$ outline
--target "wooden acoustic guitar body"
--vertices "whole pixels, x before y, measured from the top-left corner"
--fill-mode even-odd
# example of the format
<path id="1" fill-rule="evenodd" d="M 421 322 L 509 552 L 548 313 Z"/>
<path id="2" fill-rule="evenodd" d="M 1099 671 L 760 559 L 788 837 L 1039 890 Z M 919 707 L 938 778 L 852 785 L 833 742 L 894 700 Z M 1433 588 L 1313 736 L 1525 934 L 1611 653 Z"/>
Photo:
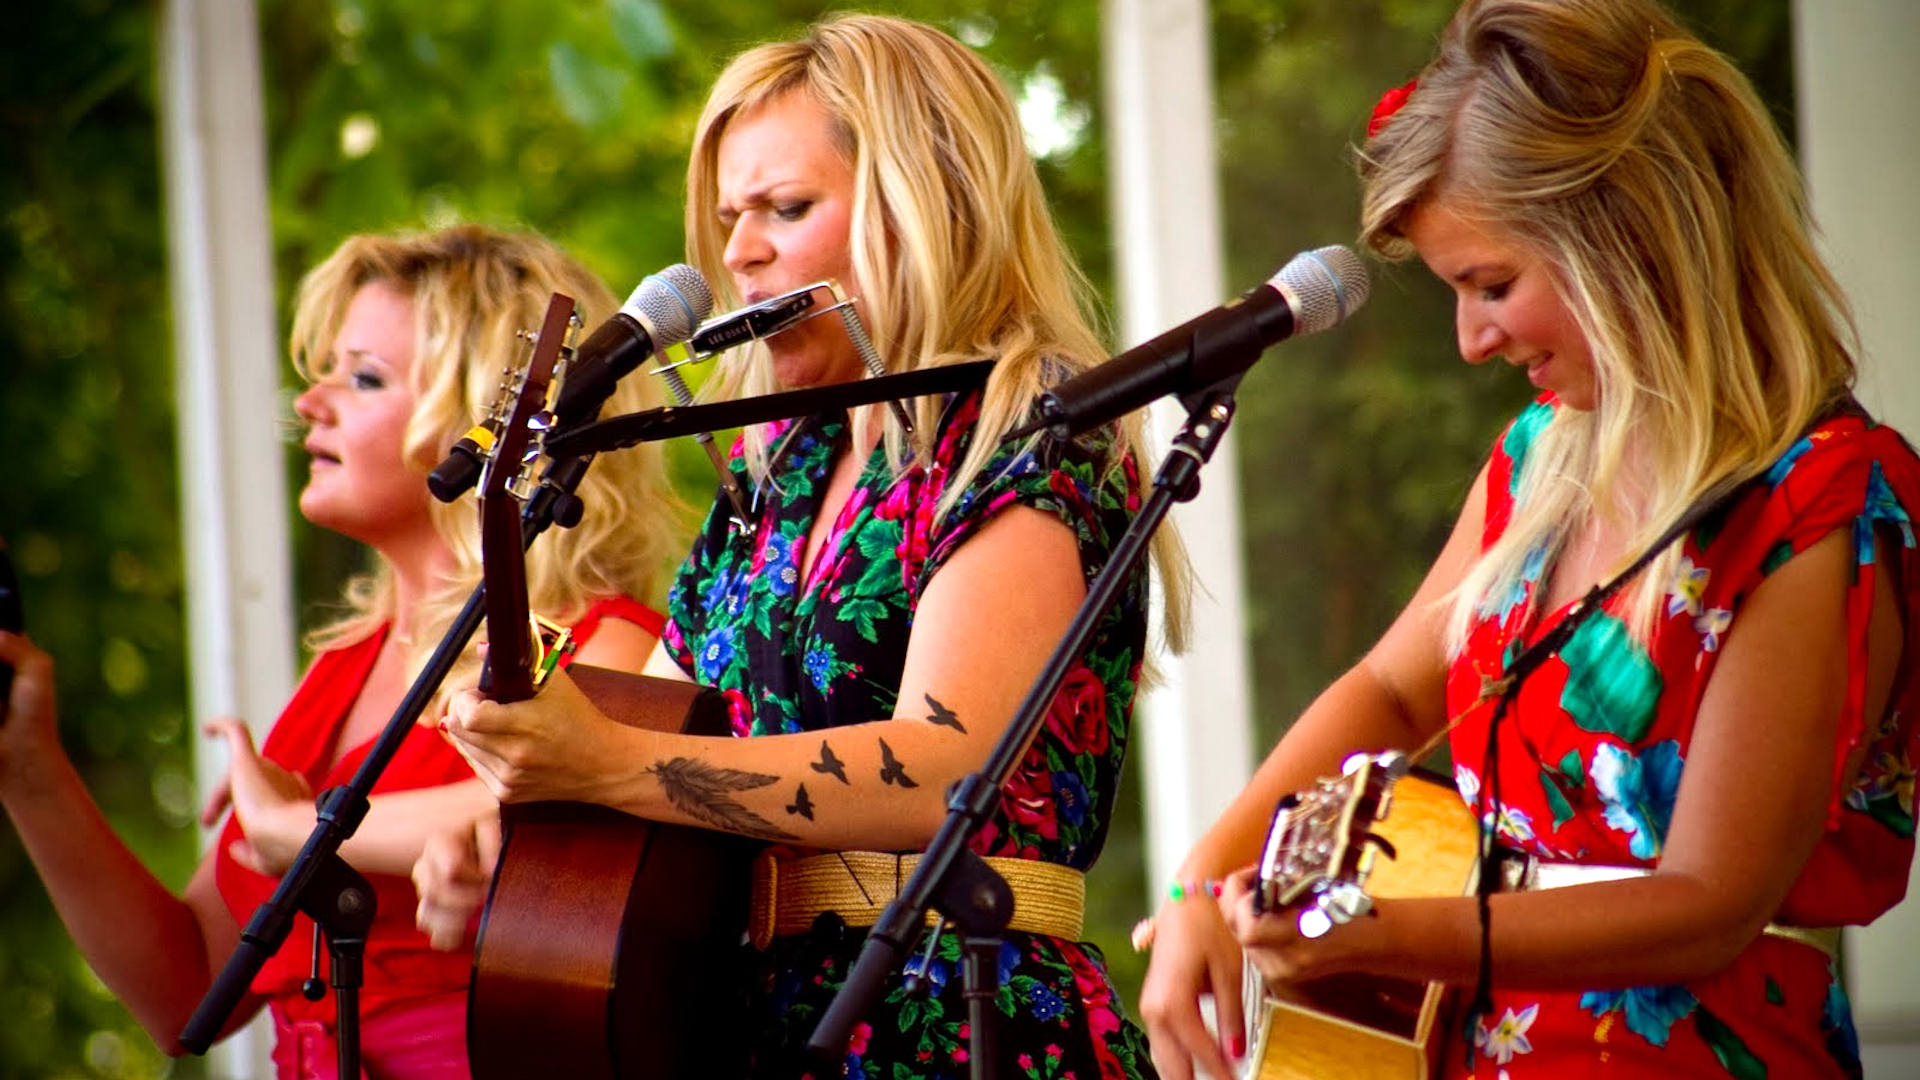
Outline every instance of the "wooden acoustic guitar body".
<path id="1" fill-rule="evenodd" d="M 600 806 L 552 802 L 503 806 L 503 848 L 479 931 L 469 1005 L 469 1056 L 474 1080 L 516 1080 L 545 1076 L 603 1080 L 725 1076 L 728 1053 L 741 1054 L 738 1007 L 743 977 L 738 968 L 754 842 L 712 831 L 647 821 Z M 728 734 L 727 708 L 718 694 L 698 685 L 577 665 L 567 672 L 603 713 L 635 726 L 705 735 Z"/>
<path id="2" fill-rule="evenodd" d="M 1449 1042 L 1453 995 L 1446 984 L 1368 975 L 1338 975 L 1281 988 L 1267 987 L 1261 1001 L 1250 1003 L 1257 1026 L 1248 1076 L 1260 1080 L 1425 1080 L 1440 1073 L 1438 1055 Z M 1452 787 L 1417 772 L 1395 781 L 1389 814 L 1371 829 L 1394 847 L 1398 858 L 1377 857 L 1368 876 L 1366 892 L 1377 899 L 1471 894 L 1477 862 L 1477 831 L 1471 814 Z"/>

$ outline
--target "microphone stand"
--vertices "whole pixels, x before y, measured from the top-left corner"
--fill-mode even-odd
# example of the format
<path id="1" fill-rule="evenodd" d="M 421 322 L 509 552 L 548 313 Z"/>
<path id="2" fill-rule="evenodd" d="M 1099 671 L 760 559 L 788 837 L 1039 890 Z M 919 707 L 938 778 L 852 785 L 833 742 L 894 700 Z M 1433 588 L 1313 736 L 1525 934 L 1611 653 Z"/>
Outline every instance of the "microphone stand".
<path id="1" fill-rule="evenodd" d="M 1114 547 L 1111 559 L 1091 583 L 1076 615 L 980 770 L 959 780 L 948 793 L 948 815 L 912 874 L 875 923 L 845 981 L 807 1043 L 806 1051 L 824 1066 L 840 1060 L 854 1026 L 879 998 L 885 980 L 922 930 L 930 907 L 958 926 L 963 934 L 965 997 L 969 1004 L 971 1077 L 987 1080 L 998 1065 L 993 1003 L 998 993 L 999 936 L 1012 916 L 1013 898 L 1004 878 L 968 849 L 968 842 L 991 817 L 1002 790 L 1040 728 L 1061 682 L 1079 657 L 1103 614 L 1143 559 L 1151 536 L 1177 501 L 1189 501 L 1199 490 L 1199 470 L 1215 452 L 1232 418 L 1238 374 L 1180 399 L 1189 412 L 1154 480 L 1154 490 Z"/>
<path id="2" fill-rule="evenodd" d="M 338 1067 L 340 1077 L 359 1077 L 359 998 L 365 942 L 375 914 L 375 895 L 368 881 L 337 855 L 340 847 L 357 829 L 369 807 L 369 794 L 485 618 L 485 582 L 476 586 L 382 731 L 365 760 L 347 784 L 328 789 L 317 798 L 317 824 L 270 898 L 258 907 L 241 933 L 240 941 L 181 1032 L 181 1044 L 195 1054 L 205 1054 L 267 960 L 279 951 L 291 931 L 295 910 L 308 914 L 327 937 L 332 968 L 330 981 L 336 992 Z M 570 525 L 578 521 L 581 502 L 573 493 L 591 461 L 591 454 L 552 464 L 522 511 L 523 544 L 528 545 L 552 523 Z M 316 1000 L 321 992 L 310 986 L 309 995 Z"/>

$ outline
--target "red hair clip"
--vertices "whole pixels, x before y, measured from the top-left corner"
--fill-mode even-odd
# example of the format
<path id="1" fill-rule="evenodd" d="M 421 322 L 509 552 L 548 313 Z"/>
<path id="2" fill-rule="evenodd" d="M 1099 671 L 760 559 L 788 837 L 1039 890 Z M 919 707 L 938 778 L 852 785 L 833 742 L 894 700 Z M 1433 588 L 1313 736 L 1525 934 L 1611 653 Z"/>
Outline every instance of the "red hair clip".
<path id="1" fill-rule="evenodd" d="M 1376 137 L 1392 118 L 1407 102 L 1418 85 L 1417 77 L 1398 87 L 1386 91 L 1381 97 L 1373 110 L 1367 126 L 1367 134 L 1370 139 Z"/>

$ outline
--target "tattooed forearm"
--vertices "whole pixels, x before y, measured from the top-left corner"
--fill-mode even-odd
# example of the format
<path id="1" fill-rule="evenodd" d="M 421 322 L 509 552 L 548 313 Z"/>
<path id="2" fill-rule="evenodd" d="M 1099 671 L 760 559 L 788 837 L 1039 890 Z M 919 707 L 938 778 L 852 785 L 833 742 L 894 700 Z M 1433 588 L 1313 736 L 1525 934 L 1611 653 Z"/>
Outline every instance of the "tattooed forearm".
<path id="1" fill-rule="evenodd" d="M 966 730 L 954 712 L 929 694 L 924 694 L 925 700 L 932 712 L 926 719 L 935 725 L 949 727 L 965 735 Z"/>
<path id="2" fill-rule="evenodd" d="M 794 802 L 786 806 L 786 811 L 791 815 L 801 816 L 810 821 L 814 819 L 813 804 L 803 783 L 798 786 Z"/>
<path id="3" fill-rule="evenodd" d="M 850 784 L 845 772 L 843 763 L 833 752 L 827 742 L 823 740 L 820 751 L 820 761 L 809 764 L 810 768 L 817 773 L 835 776 L 842 784 Z"/>
<path id="4" fill-rule="evenodd" d="M 903 788 L 914 788 L 918 786 L 917 782 L 908 777 L 903 763 L 898 760 L 884 739 L 878 741 L 882 756 L 882 767 L 880 771 L 880 778 L 884 783 L 895 784 Z"/>
<path id="5" fill-rule="evenodd" d="M 778 782 L 779 778 L 772 775 L 718 767 L 691 758 L 677 757 L 651 765 L 647 771 L 658 778 L 670 802 L 678 809 L 690 816 L 724 831 L 771 840 L 798 840 L 796 835 L 782 830 L 733 799 L 731 793 L 759 788 Z"/>

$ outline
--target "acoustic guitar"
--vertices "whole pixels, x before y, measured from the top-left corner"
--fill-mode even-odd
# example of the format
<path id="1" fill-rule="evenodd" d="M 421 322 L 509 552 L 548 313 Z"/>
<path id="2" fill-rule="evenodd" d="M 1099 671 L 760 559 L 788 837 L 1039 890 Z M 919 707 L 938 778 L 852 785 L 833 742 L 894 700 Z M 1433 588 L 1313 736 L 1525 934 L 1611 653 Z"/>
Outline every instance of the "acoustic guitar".
<path id="1" fill-rule="evenodd" d="M 1338 924 L 1366 915 L 1374 898 L 1471 894 L 1476 879 L 1478 832 L 1471 813 L 1449 783 L 1409 770 L 1405 755 L 1390 753 L 1349 757 L 1339 777 L 1327 778 L 1281 801 L 1263 846 L 1255 902 L 1264 910 L 1292 914 L 1307 937 L 1337 931 Z M 1338 975 L 1269 988 L 1249 963 L 1246 971 L 1249 1068 L 1245 1075 L 1260 1080 L 1424 1080 L 1438 1073 L 1439 1056 L 1449 1034 L 1452 994 L 1444 983 L 1358 974 Z"/>
<path id="2" fill-rule="evenodd" d="M 650 822 L 597 805 L 548 802 L 502 806 L 503 845 L 480 924 L 469 998 L 467 1047 L 475 1080 L 516 1080 L 543 1075 L 612 1080 L 714 1076 L 716 1063 L 739 1048 L 737 1011 L 728 1008 L 742 983 L 735 964 L 745 924 L 751 842 L 700 829 Z M 543 643 L 527 612 L 521 503 L 514 490 L 528 491 L 558 363 L 572 322 L 572 299 L 555 294 L 517 385 L 509 379 L 512 407 L 494 409 L 500 429 L 479 482 L 489 658 L 481 688 L 500 703 L 527 699 L 569 646 L 562 641 Z M 727 712 L 721 695 L 695 684 L 576 665 L 568 673 L 600 710 L 618 721 L 646 728 L 715 735 L 728 733 Z"/>

